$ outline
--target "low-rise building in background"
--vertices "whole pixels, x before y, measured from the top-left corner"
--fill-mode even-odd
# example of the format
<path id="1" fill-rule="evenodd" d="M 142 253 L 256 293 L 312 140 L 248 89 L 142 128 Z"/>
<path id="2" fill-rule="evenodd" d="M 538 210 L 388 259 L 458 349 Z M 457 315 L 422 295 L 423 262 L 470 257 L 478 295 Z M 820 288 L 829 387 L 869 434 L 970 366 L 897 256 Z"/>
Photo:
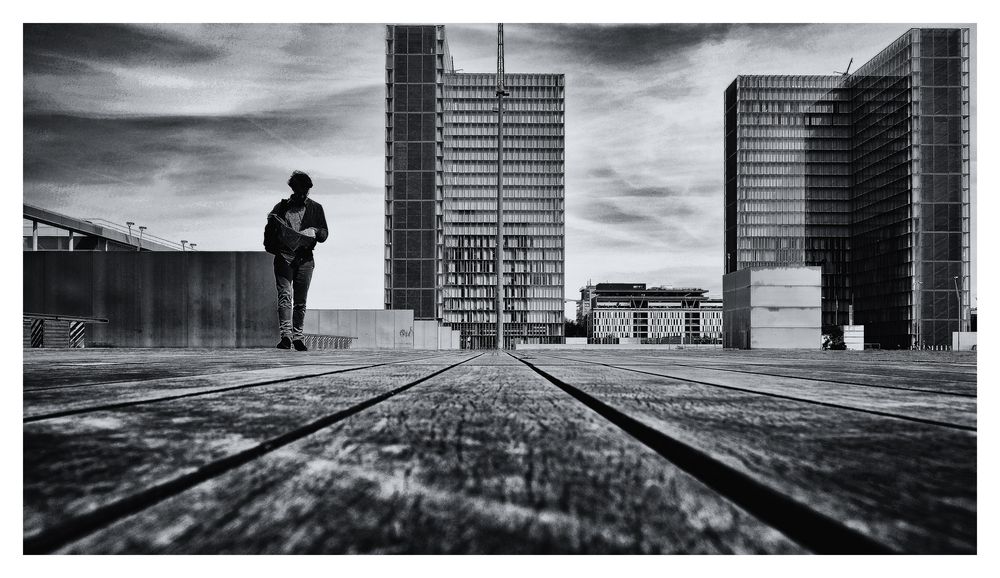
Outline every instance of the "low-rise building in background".
<path id="1" fill-rule="evenodd" d="M 722 300 L 707 297 L 706 290 L 698 288 L 647 287 L 645 283 L 600 283 L 581 288 L 581 300 L 578 311 L 586 328 L 589 343 L 619 344 L 722 344 Z"/>

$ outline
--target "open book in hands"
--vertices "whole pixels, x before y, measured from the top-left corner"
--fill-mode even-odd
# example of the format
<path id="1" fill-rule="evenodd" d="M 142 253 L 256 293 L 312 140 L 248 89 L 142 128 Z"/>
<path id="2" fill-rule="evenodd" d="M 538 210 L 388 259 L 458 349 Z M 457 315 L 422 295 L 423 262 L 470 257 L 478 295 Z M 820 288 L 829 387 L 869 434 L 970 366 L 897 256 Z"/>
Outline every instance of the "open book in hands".
<path id="1" fill-rule="evenodd" d="M 268 220 L 278 225 L 278 237 L 282 245 L 288 250 L 293 252 L 302 247 L 309 249 L 313 248 L 316 243 L 314 228 L 308 228 L 302 231 L 297 231 L 292 228 L 286 219 L 274 213 L 268 213 Z"/>

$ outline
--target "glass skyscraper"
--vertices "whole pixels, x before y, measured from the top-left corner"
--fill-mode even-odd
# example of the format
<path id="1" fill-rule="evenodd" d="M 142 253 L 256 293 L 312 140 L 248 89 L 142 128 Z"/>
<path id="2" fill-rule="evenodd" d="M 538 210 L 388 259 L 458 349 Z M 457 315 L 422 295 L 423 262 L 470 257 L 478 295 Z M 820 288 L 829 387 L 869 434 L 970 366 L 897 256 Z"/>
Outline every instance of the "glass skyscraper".
<path id="1" fill-rule="evenodd" d="M 823 325 L 846 325 L 850 300 L 847 284 L 847 255 L 850 232 L 851 134 L 850 118 L 851 106 L 849 91 L 843 89 L 841 77 L 819 76 L 739 76 L 726 91 L 726 274 L 747 267 L 781 265 L 814 265 L 822 267 Z"/>
<path id="2" fill-rule="evenodd" d="M 848 304 L 854 304 L 854 323 L 865 325 L 866 341 L 890 347 L 949 345 L 952 331 L 958 331 L 969 304 L 969 29 L 911 29 L 850 76 L 739 76 L 725 92 L 725 272 L 755 266 L 822 265 L 823 326 L 847 324 Z"/>
<path id="3" fill-rule="evenodd" d="M 444 73 L 453 69 L 442 26 L 388 26 L 386 37 L 386 95 L 385 300 L 385 309 L 413 309 L 415 319 L 441 319 L 443 180 L 443 91 Z"/>
<path id="4" fill-rule="evenodd" d="M 442 26 L 388 26 L 387 30 L 386 175 L 386 308 L 413 308 L 417 319 L 438 319 L 462 333 L 463 348 L 495 347 L 497 138 L 496 74 L 455 73 Z M 504 80 L 510 95 L 504 99 L 504 278 L 505 343 L 561 343 L 563 339 L 564 252 L 564 76 L 559 74 L 506 74 Z M 419 127 L 409 124 L 419 115 Z"/>

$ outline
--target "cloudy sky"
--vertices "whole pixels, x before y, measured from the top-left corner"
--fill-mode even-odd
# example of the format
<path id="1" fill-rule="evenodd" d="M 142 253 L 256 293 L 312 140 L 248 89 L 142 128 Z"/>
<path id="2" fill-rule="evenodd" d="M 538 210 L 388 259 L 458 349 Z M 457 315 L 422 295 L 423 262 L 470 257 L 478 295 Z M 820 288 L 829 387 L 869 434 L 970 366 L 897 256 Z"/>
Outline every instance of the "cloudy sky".
<path id="1" fill-rule="evenodd" d="M 324 205 L 331 229 L 331 239 L 319 249 L 309 306 L 317 308 L 382 308 L 384 160 L 384 27 L 380 25 L 116 25 L 26 25 L 24 29 L 24 201 L 77 217 L 136 222 L 162 238 L 197 242 L 200 250 L 260 250 L 266 211 L 289 192 L 284 183 L 293 168 L 309 172 L 316 184 L 311 196 Z M 721 297 L 723 202 L 723 91 L 737 74 L 828 74 L 844 68 L 853 56 L 855 69 L 909 28 L 908 24 L 740 25 L 554 25 L 506 24 L 505 28 L 506 72 L 557 72 L 566 74 L 566 297 L 573 297 L 588 280 L 703 287 Z M 495 71 L 496 25 L 448 24 L 447 33 L 456 67 L 470 73 Z"/>

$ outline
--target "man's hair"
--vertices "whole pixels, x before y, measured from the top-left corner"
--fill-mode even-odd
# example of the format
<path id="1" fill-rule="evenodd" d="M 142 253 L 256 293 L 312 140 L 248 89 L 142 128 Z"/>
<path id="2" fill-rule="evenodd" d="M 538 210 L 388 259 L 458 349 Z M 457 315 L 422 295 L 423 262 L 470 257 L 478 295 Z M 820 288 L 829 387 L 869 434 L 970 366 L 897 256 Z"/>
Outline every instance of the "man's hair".
<path id="1" fill-rule="evenodd" d="M 313 184 L 309 175 L 302 171 L 294 170 L 287 183 L 290 188 L 294 191 L 302 190 L 307 191 L 312 188 Z"/>

